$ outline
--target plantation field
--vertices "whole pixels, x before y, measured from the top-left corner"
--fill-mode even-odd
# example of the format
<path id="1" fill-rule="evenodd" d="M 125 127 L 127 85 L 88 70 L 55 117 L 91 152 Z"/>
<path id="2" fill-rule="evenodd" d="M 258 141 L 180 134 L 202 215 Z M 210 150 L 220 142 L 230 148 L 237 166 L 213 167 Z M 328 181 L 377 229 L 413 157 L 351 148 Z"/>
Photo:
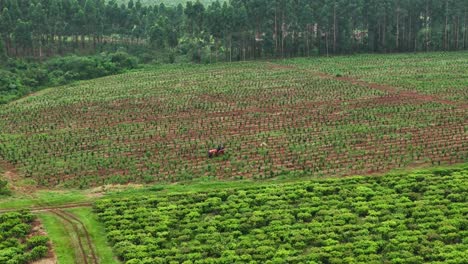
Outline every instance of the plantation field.
<path id="1" fill-rule="evenodd" d="M 413 63 L 396 63 L 402 59 L 407 61 L 415 55 L 398 55 L 398 61 L 395 56 L 369 55 L 355 57 L 361 66 L 354 68 L 346 64 L 347 58 L 317 59 L 270 62 L 252 62 L 209 65 L 169 65 L 52 88 L 0 107 L 0 158 L 17 167 L 19 177 L 26 177 L 43 186 L 75 186 L 86 187 L 111 183 L 184 181 L 204 177 L 214 177 L 222 179 L 270 178 L 282 175 L 310 175 L 315 176 L 368 174 L 424 164 L 441 165 L 468 161 L 468 129 L 466 90 L 467 53 L 419 54 Z M 207 150 L 225 143 L 227 156 L 207 159 Z M 411 74 L 402 74 L 419 68 L 421 77 L 414 90 L 406 83 L 412 83 L 416 77 Z M 401 78 L 383 71 L 378 67 L 401 73 Z M 381 81 L 383 84 L 371 84 L 364 80 Z M 450 76 L 449 71 L 459 77 Z"/>
<path id="2" fill-rule="evenodd" d="M 423 94 L 432 95 L 459 103 L 467 104 L 468 100 L 468 52 L 462 52 L 460 53 L 403 54 L 387 55 L 364 55 L 359 57 L 353 56 L 348 56 L 332 58 L 323 58 L 311 60 L 305 59 L 297 59 L 286 62 L 288 64 L 294 65 L 304 69 L 314 69 L 332 74 L 338 74 L 355 78 L 375 83 L 388 84 L 403 90 L 416 91 Z"/>
<path id="3" fill-rule="evenodd" d="M 49 253 L 49 239 L 39 232 L 36 217 L 32 214 L 25 211 L 19 212 L 12 212 L 0 214 L 0 263 L 13 264 L 31 263 L 44 257 Z"/>
<path id="4" fill-rule="evenodd" d="M 468 187 L 468 166 L 447 169 L 416 171 L 409 173 L 391 174 L 379 177 L 352 177 L 340 179 L 316 180 L 285 184 L 254 184 L 249 188 L 237 188 L 178 194 L 164 192 L 123 198 L 101 199 L 95 203 L 95 211 L 106 227 L 108 238 L 117 256 L 126 263 L 465 263 L 468 249 L 466 208 Z"/>

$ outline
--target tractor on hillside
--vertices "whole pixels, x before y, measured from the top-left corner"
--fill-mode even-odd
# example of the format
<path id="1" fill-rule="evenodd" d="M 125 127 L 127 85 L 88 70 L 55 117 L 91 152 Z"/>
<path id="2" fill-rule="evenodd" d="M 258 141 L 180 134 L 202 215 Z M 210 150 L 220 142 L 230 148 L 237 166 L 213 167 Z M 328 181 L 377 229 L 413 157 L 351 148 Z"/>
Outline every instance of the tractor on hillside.
<path id="1" fill-rule="evenodd" d="M 223 145 L 219 145 L 216 149 L 212 149 L 208 151 L 208 157 L 211 158 L 219 156 L 224 155 L 225 151 L 225 147 Z"/>

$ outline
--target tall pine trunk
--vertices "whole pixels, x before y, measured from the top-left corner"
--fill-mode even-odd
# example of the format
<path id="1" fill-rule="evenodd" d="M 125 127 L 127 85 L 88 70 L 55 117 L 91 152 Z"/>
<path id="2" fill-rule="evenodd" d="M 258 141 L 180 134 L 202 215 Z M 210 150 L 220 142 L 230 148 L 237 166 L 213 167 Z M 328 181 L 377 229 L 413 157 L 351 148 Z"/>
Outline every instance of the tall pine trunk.
<path id="1" fill-rule="evenodd" d="M 387 14 L 385 13 L 384 17 L 384 21 L 382 31 L 382 45 L 384 49 L 385 54 L 387 51 L 386 39 L 387 23 Z"/>
<path id="2" fill-rule="evenodd" d="M 329 29 L 328 29 L 325 35 L 326 43 L 326 54 L 328 58 L 329 55 L 329 36 L 328 38 L 329 33 Z"/>
<path id="3" fill-rule="evenodd" d="M 39 57 L 41 61 L 42 59 L 42 40 L 43 38 L 41 33 L 39 40 Z"/>
<path id="4" fill-rule="evenodd" d="M 458 48 L 459 40 L 458 42 L 459 38 L 459 16 L 457 15 L 456 17 L 455 30 L 454 34 L 455 50 L 458 50 L 459 46 Z"/>
<path id="5" fill-rule="evenodd" d="M 407 38 L 408 42 L 408 48 L 407 46 L 408 51 L 410 50 L 413 42 L 412 39 L 412 17 L 410 12 L 409 14 L 409 19 L 408 36 L 408 40 Z"/>
<path id="6" fill-rule="evenodd" d="M 467 13 L 468 13 L 466 8 L 465 7 L 464 18 L 464 24 L 463 41 L 463 49 L 467 49 L 467 40 L 468 42 L 467 37 L 468 37 L 467 34 Z"/>
<path id="7" fill-rule="evenodd" d="M 443 44 L 444 50 L 448 50 L 449 49 L 448 44 L 449 40 L 448 42 L 448 0 L 446 0 L 445 5 L 445 18 L 444 35 L 444 40 Z"/>
<path id="8" fill-rule="evenodd" d="M 277 18 L 277 14 L 276 1 L 275 4 L 275 10 L 274 27 L 274 34 L 275 38 L 274 36 L 275 46 L 275 57 L 278 57 L 278 37 Z"/>
<path id="9" fill-rule="evenodd" d="M 396 12 L 396 49 L 398 52 L 399 48 L 399 41 L 400 29 L 399 24 L 400 26 L 400 19 L 399 14 L 400 16 L 400 8 L 398 4 Z"/>
<path id="10" fill-rule="evenodd" d="M 337 24 L 336 7 L 336 1 L 334 1 L 333 18 L 333 53 L 336 54 L 337 36 Z M 328 51 L 327 54 L 328 56 Z"/>
<path id="11" fill-rule="evenodd" d="M 426 4 L 425 21 L 426 25 L 425 32 L 425 40 L 426 52 L 430 51 L 429 50 L 429 28 L 430 30 L 429 23 L 429 5 L 428 0 L 426 0 Z"/>

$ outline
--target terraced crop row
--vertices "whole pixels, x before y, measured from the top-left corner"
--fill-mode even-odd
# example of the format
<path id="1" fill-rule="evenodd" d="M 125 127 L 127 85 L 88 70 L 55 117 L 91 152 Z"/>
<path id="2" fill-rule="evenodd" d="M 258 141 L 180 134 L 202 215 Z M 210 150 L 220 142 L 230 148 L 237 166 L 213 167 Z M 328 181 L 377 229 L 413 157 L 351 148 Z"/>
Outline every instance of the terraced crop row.
<path id="1" fill-rule="evenodd" d="M 103 199 L 96 202 L 95 210 L 106 227 L 108 237 L 118 257 L 126 263 L 439 263 L 464 263 L 468 249 L 466 207 L 468 187 L 468 166 L 449 169 L 396 174 L 379 177 L 354 177 L 330 180 L 318 180 L 289 184 L 254 185 L 250 188 L 228 189 L 193 193 L 175 194 L 158 193 L 125 198 Z"/>
<path id="2" fill-rule="evenodd" d="M 26 176 L 34 179 L 41 185 L 88 186 L 111 183 L 178 181 L 202 177 L 233 178 L 268 178 L 294 171 L 311 175 L 347 175 L 383 172 L 395 168 L 421 164 L 449 164 L 468 161 L 467 109 L 422 98 L 406 96 L 321 76 L 311 70 L 305 71 L 270 63 L 259 62 L 202 66 L 169 66 L 88 81 L 52 89 L 0 108 L 0 157 L 14 164 Z M 213 159 L 207 159 L 207 150 L 224 143 L 227 155 Z"/>

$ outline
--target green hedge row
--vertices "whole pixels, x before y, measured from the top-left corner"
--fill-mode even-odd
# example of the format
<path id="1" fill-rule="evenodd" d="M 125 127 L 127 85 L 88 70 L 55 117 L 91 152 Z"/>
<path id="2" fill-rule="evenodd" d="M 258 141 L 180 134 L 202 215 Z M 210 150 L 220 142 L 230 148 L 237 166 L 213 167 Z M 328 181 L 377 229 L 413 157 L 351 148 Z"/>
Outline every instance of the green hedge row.
<path id="1" fill-rule="evenodd" d="M 95 209 L 107 229 L 107 236 L 117 255 L 127 263 L 464 263 L 468 247 L 467 214 L 468 167 L 377 177 L 356 177 L 328 180 L 315 180 L 301 183 L 263 186 L 244 189 L 217 190 L 189 194 L 169 195 L 162 193 L 152 195 L 115 199 L 103 199 L 95 203 Z"/>
<path id="2" fill-rule="evenodd" d="M 47 237 L 39 235 L 31 235 L 32 227 L 32 223 L 35 218 L 31 213 L 23 211 L 19 212 L 12 212 L 0 214 L 0 263 L 11 264 L 16 264 L 29 263 L 42 258 L 46 256 L 49 250 L 48 247 L 48 243 L 49 239 Z"/>

